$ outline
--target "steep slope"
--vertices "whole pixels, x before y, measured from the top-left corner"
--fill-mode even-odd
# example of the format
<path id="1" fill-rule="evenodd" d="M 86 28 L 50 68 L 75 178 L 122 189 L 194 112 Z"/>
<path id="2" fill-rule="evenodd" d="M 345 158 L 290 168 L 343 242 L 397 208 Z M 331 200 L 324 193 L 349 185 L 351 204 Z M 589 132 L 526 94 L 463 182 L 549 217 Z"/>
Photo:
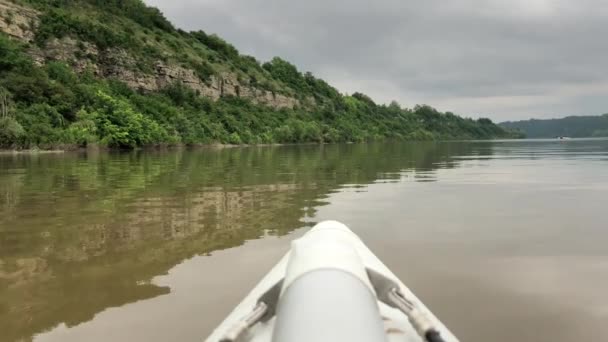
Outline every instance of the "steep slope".
<path id="1" fill-rule="evenodd" d="M 512 130 L 518 130 L 525 133 L 527 137 L 534 138 L 550 138 L 562 136 L 575 137 L 608 137 L 608 113 L 600 116 L 572 116 L 559 119 L 547 119 L 543 120 L 535 119 L 511 122 L 505 122 L 499 125 L 505 128 Z"/>
<path id="2" fill-rule="evenodd" d="M 242 55 L 234 47 L 215 35 L 209 35 L 202 31 L 186 32 L 175 28 L 157 9 L 148 7 L 141 0 L 0 0 L 0 146 L 7 148 L 53 148 L 94 144 L 116 147 L 183 144 L 365 141 L 375 139 L 395 138 L 418 140 L 513 137 L 513 133 L 497 126 L 487 119 L 464 119 L 451 113 L 441 113 L 428 106 L 405 109 L 394 103 L 389 106 L 375 104 L 368 96 L 358 93 L 346 97 L 312 74 L 299 72 L 295 66 L 277 57 L 262 65 L 254 57 Z"/>

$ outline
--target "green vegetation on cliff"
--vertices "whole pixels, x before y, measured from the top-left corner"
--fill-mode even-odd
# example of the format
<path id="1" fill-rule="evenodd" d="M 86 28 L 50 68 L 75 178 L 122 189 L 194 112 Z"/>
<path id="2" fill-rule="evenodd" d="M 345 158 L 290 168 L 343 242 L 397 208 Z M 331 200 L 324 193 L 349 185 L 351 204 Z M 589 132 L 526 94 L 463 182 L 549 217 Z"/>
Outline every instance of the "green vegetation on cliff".
<path id="1" fill-rule="evenodd" d="M 571 116 L 559 119 L 543 119 L 545 120 L 535 119 L 502 123 L 499 125 L 511 130 L 518 130 L 524 133 L 530 138 L 552 138 L 561 136 L 576 137 L 608 137 L 608 113 L 600 116 Z"/>
<path id="2" fill-rule="evenodd" d="M 229 143 L 235 144 L 360 141 L 394 138 L 414 140 L 506 138 L 517 136 L 486 119 L 465 119 L 450 113 L 442 113 L 428 106 L 417 106 L 412 109 L 401 108 L 398 104 L 379 105 L 363 94 L 343 95 L 324 81 L 308 73 L 302 73 L 293 65 L 277 57 L 263 65 L 253 57 L 241 55 L 236 48 L 218 37 L 201 31 L 187 32 L 175 28 L 157 9 L 148 7 L 140 0 L 16 0 L 10 3 L 0 0 L 0 5 L 10 10 L 0 12 L 1 26 L 5 32 L 0 33 L 0 148 L 52 148 L 93 144 L 125 148 L 154 145 Z M 19 11 L 36 14 L 19 17 Z M 11 29 L 23 35 L 8 34 Z M 31 31 L 32 39 L 23 38 Z"/>

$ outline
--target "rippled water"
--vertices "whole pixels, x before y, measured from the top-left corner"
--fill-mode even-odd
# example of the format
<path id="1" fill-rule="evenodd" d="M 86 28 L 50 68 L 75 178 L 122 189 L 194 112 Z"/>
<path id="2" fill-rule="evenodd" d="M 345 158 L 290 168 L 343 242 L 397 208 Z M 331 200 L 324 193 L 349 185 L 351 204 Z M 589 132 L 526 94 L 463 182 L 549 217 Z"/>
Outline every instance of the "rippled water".
<path id="1" fill-rule="evenodd" d="M 0 340 L 79 341 L 202 341 L 289 247 L 289 241 L 303 234 L 310 225 L 324 219 L 338 219 L 349 225 L 390 268 L 407 283 L 462 341 L 567 341 L 608 339 L 608 226 L 605 213 L 608 203 L 608 140 L 574 140 L 566 141 L 511 141 L 263 147 L 167 151 L 160 152 L 0 155 Z"/>

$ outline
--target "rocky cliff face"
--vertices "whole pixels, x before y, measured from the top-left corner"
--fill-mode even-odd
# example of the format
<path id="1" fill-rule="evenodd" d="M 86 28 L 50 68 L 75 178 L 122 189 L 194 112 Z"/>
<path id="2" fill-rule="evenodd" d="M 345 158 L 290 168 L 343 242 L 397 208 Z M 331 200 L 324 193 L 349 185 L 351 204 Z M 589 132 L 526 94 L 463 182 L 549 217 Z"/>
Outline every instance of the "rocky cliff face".
<path id="1" fill-rule="evenodd" d="M 181 66 L 157 61 L 151 72 L 143 72 L 137 68 L 137 62 L 127 51 L 120 49 L 112 49 L 100 50 L 93 44 L 76 40 L 69 37 L 49 40 L 43 49 L 32 45 L 30 53 L 37 64 L 42 65 L 50 61 L 63 61 L 71 64 L 78 73 L 90 70 L 99 77 L 118 79 L 134 89 L 146 91 L 158 91 L 174 83 L 179 82 L 192 89 L 202 96 L 217 100 L 224 96 L 234 96 L 248 99 L 255 103 L 269 106 L 276 109 L 287 108 L 293 108 L 301 105 L 299 100 L 291 97 L 256 88 L 238 79 L 236 75 L 228 72 L 217 75 L 212 75 L 209 80 L 202 80 L 195 71 Z M 30 43 L 34 40 L 36 27 L 39 21 L 39 13 L 4 0 L 0 0 L 0 30 L 14 38 Z M 308 106 L 314 104 L 314 99 L 308 99 L 304 105 Z"/>
<path id="2" fill-rule="evenodd" d="M 38 21 L 38 14 L 36 11 L 16 5 L 12 3 L 0 0 L 0 30 L 10 36 L 24 41 L 31 42 L 34 38 L 34 34 Z"/>

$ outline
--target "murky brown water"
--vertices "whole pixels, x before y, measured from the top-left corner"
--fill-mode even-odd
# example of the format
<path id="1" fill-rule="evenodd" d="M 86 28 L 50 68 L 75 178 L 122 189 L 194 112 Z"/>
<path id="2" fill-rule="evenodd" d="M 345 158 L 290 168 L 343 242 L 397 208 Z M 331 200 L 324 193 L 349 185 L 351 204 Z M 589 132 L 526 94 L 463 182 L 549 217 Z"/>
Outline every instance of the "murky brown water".
<path id="1" fill-rule="evenodd" d="M 187 151 L 0 156 L 0 340 L 79 341 L 199 341 L 205 338 L 288 248 L 289 241 L 305 232 L 313 222 L 333 218 L 347 223 L 390 268 L 407 283 L 462 341 L 549 341 L 608 340 L 608 219 L 608 140 L 572 141 L 547 141 L 423 143 L 277 147 Z"/>

